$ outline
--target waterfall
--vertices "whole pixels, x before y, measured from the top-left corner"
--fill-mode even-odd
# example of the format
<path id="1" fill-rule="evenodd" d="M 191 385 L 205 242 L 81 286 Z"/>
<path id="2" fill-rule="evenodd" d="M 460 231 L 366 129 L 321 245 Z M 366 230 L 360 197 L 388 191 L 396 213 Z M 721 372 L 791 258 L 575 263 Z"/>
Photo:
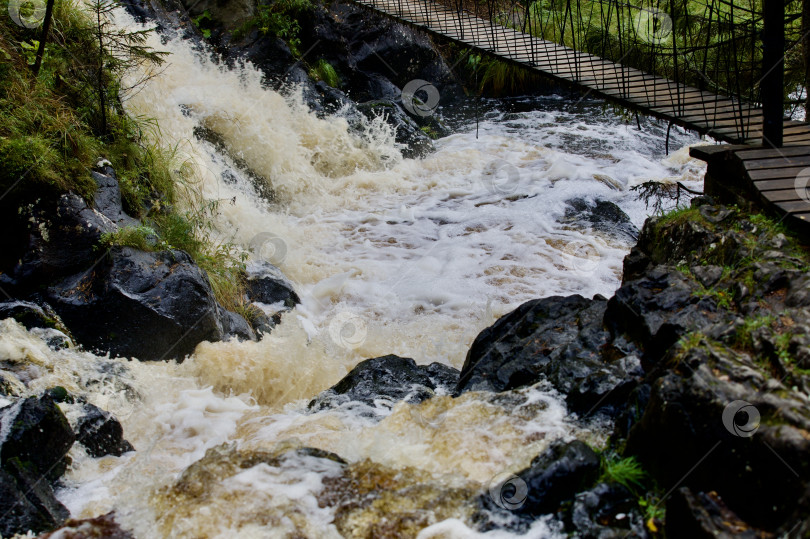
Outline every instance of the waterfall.
<path id="1" fill-rule="evenodd" d="M 339 454 L 354 473 L 376 474 L 396 485 L 422 485 L 424 494 L 450 501 L 432 509 L 421 537 L 471 537 L 469 500 L 459 493 L 482 492 L 495 475 L 521 470 L 554 439 L 581 439 L 599 446 L 606 433 L 598 424 L 573 423 L 559 394 L 543 384 L 515 392 L 515 405 L 505 406 L 492 396 L 472 392 L 456 399 L 442 394 L 419 404 L 397 403 L 393 408 L 348 406 L 315 413 L 306 411 L 309 400 L 341 379 L 358 361 L 391 353 L 414 358 L 420 365 L 435 361 L 459 368 L 474 337 L 497 318 L 530 299 L 558 294 L 608 295 L 620 285 L 622 260 L 632 242 L 567 221 L 568 200 L 596 197 L 616 203 L 640 226 L 648 212 L 628 189 L 646 180 L 670 178 L 691 185 L 702 181 L 703 170 L 683 149 L 667 158 L 662 155 L 662 139 L 655 129 L 642 133 L 586 102 L 573 106 L 556 96 L 539 98 L 523 111 L 512 112 L 493 103 L 482 120 L 479 138 L 468 128 L 436 142 L 436 152 L 421 160 L 402 159 L 390 129 L 381 120 L 356 126 L 340 113 L 323 119 L 310 112 L 299 92 L 280 93 L 264 86 L 261 72 L 249 64 L 228 69 L 180 38 L 151 35 L 150 46 L 171 52 L 167 63 L 124 103 L 130 115 L 155 119 L 161 130 L 151 135 L 168 147 L 177 147 L 179 161 L 192 170 L 188 185 L 199 197 L 220 201 L 215 222 L 216 239 L 251 248 L 254 261 L 274 262 L 294 284 L 303 301 L 261 342 L 202 343 L 184 364 L 120 361 L 73 349 L 56 351 L 9 319 L 1 322 L 0 349 L 30 373 L 32 393 L 58 384 L 117 415 L 136 451 L 122 457 L 90 458 L 79 446 L 72 449 L 73 464 L 58 495 L 77 519 L 116 510 L 117 520 L 140 536 L 280 537 L 294 532 L 313 537 L 339 537 L 336 507 L 326 502 L 343 472 L 333 461 L 302 455 L 240 468 L 238 464 L 259 451 L 277 455 L 284 447 L 312 447 Z M 197 475 L 206 479 L 205 497 L 178 490 L 179 477 L 192 482 Z M 540 519 L 527 534 L 539 537 L 553 533 Z M 116 13 L 117 24 L 135 26 L 126 13 Z M 408 501 L 392 487 L 390 504 Z M 385 509 L 369 510 L 366 518 L 385 518 Z M 696 141 L 682 132 L 675 137 L 683 146 Z"/>

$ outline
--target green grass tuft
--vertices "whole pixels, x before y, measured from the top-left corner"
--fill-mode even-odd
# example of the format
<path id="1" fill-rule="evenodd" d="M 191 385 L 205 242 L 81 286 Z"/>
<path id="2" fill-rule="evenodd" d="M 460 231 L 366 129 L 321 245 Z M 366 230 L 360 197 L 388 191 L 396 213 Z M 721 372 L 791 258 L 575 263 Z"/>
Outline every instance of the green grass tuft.
<path id="1" fill-rule="evenodd" d="M 604 482 L 611 482 L 620 484 L 625 487 L 634 492 L 639 489 L 645 489 L 644 482 L 647 475 L 635 457 L 620 458 L 615 455 L 610 455 L 606 458 L 603 458 L 602 466 L 603 470 L 600 480 Z"/>
<path id="2" fill-rule="evenodd" d="M 341 80 L 334 67 L 327 61 L 321 58 L 312 69 L 311 68 L 309 73 L 312 78 L 317 81 L 322 81 L 332 87 L 339 87 L 341 83 Z"/>
<path id="3" fill-rule="evenodd" d="M 145 251 L 159 250 L 162 246 L 158 240 L 157 232 L 151 227 L 144 225 L 134 226 L 123 227 L 113 232 L 109 232 L 102 235 L 100 241 L 100 246 L 108 248 L 115 246 L 124 246 L 136 248 Z"/>

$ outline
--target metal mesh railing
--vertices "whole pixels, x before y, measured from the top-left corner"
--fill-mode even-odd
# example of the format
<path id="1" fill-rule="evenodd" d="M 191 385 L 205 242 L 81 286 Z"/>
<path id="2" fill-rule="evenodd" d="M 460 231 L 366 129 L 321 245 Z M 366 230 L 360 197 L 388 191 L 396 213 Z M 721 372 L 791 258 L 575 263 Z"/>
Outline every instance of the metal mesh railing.
<path id="1" fill-rule="evenodd" d="M 762 99 L 759 82 L 763 72 L 761 34 L 763 21 L 758 6 L 762 0 L 650 0 L 637 4 L 615 0 L 358 0 L 357 2 L 483 51 L 542 71 L 555 78 L 589 88 L 602 94 L 722 139 L 742 142 L 761 136 Z M 800 40 L 800 21 L 789 6 L 785 25 L 787 32 L 787 94 L 800 95 L 804 86 L 803 62 L 795 49 Z"/>

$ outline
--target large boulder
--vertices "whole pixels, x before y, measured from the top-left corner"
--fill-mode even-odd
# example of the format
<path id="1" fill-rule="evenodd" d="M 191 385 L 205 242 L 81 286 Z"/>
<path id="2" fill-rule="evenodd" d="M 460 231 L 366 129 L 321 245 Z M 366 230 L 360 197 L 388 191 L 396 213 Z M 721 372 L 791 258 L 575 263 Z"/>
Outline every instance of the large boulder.
<path id="1" fill-rule="evenodd" d="M 310 402 L 309 408 L 315 410 L 339 406 L 344 403 L 358 402 L 371 406 L 381 404 L 390 408 L 395 403 L 402 400 L 413 403 L 417 403 L 428 399 L 438 391 L 445 393 L 451 392 L 458 378 L 458 370 L 438 363 L 427 365 L 417 365 L 413 359 L 389 355 L 363 361 L 356 366 L 340 381 L 331 388 L 323 392 Z"/>
<path id="2" fill-rule="evenodd" d="M 216 341 L 224 336 L 219 307 L 215 300 L 212 288 L 204 272 L 183 251 L 171 250 L 151 253 L 125 247 L 111 249 L 108 256 L 91 269 L 70 277 L 48 289 L 48 299 L 80 343 L 87 347 L 117 356 L 134 357 L 144 360 L 180 359 L 192 352 L 196 345 L 203 340 Z"/>
<path id="3" fill-rule="evenodd" d="M 469 391 L 504 391 L 534 384 L 543 380 L 549 380 L 556 389 L 567 395 L 569 407 L 578 412 L 594 411 L 594 406 L 605 407 L 622 402 L 634 385 L 639 372 L 637 357 L 610 345 L 610 334 L 603 324 L 607 301 L 603 298 L 586 299 L 578 294 L 566 297 L 555 296 L 527 302 L 500 319 L 493 325 L 480 333 L 469 350 L 456 390 L 457 394 Z"/>

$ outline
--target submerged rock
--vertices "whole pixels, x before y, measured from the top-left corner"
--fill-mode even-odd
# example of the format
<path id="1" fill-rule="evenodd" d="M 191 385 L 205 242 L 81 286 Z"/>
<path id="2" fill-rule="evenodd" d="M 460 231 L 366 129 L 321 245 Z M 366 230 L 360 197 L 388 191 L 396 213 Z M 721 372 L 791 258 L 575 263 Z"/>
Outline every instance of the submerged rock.
<path id="1" fill-rule="evenodd" d="M 402 151 L 403 156 L 407 158 L 415 158 L 422 157 L 433 151 L 434 147 L 430 137 L 414 119 L 409 116 L 394 101 L 380 100 L 371 101 L 357 105 L 358 110 L 369 119 L 381 118 L 394 129 L 395 141 L 403 146 Z M 430 126 L 424 126 L 427 132 L 431 132 Z"/>
<path id="2" fill-rule="evenodd" d="M 324 487 L 318 496 L 319 505 L 335 508 L 334 524 L 341 536 L 349 538 L 415 537 L 426 527 L 451 518 L 465 519 L 473 513 L 475 491 L 472 485 L 457 481 L 449 484 L 424 471 L 412 467 L 390 468 L 367 459 L 346 466 L 341 474 L 328 477 L 324 480 Z"/>
<path id="3" fill-rule="evenodd" d="M 181 359 L 192 351 L 199 342 L 205 340 L 216 341 L 222 339 L 224 333 L 213 291 L 205 274 L 184 252 L 175 250 L 151 253 L 126 247 L 112 249 L 108 257 L 91 270 L 75 275 L 48 289 L 49 300 L 81 344 L 90 348 L 110 353 L 115 356 L 134 357 L 145 360 Z"/>
<path id="4" fill-rule="evenodd" d="M 300 299 L 294 289 L 293 285 L 277 267 L 267 262 L 250 264 L 247 269 L 248 275 L 246 285 L 248 297 L 252 302 L 259 302 L 267 305 L 280 304 L 285 308 L 290 309 L 300 303 Z"/>
<path id="5" fill-rule="evenodd" d="M 109 413 L 91 404 L 84 404 L 85 413 L 77 420 L 76 431 L 77 441 L 81 443 L 91 457 L 100 457 L 108 455 L 119 456 L 135 449 L 124 437 L 123 428 L 118 420 Z"/>
<path id="6" fill-rule="evenodd" d="M 529 467 L 512 476 L 505 476 L 501 482 L 489 485 L 488 491 L 480 495 L 477 500 L 478 508 L 472 519 L 481 530 L 489 530 L 502 527 L 506 527 L 520 532 L 525 531 L 527 524 L 538 516 L 556 513 L 564 503 L 572 501 L 576 494 L 591 485 L 597 479 L 600 468 L 600 457 L 589 447 L 581 441 L 566 442 L 556 441 L 542 453 L 533 459 Z"/>
<path id="7" fill-rule="evenodd" d="M 40 536 L 40 539 L 131 539 L 135 538 L 131 533 L 123 529 L 116 521 L 114 511 L 103 515 L 88 519 L 70 519 L 65 522 L 63 526 L 49 533 Z"/>
<path id="8" fill-rule="evenodd" d="M 67 419 L 57 405 L 48 397 L 41 398 L 29 397 L 0 409 L 0 433 L 4 434 L 0 442 L 0 465 L 5 469 L 11 460 L 16 459 L 31 466 L 31 472 L 53 481 L 65 472 L 67 465 L 66 455 L 75 441 L 75 436 Z"/>
<path id="9" fill-rule="evenodd" d="M 566 202 L 567 206 L 562 222 L 576 224 L 589 227 L 596 231 L 604 233 L 611 237 L 627 242 L 635 242 L 638 238 L 639 231 L 632 222 L 629 216 L 614 203 L 602 200 L 591 201 L 581 198 L 576 198 Z"/>
<path id="10" fill-rule="evenodd" d="M 438 391 L 449 394 L 458 377 L 458 371 L 450 367 L 437 363 L 426 365 L 417 365 L 413 359 L 389 355 L 363 361 L 356 366 L 340 381 L 331 388 L 323 392 L 309 403 L 309 408 L 315 410 L 338 406 L 351 401 L 359 402 L 371 406 L 382 404 L 389 407 L 401 400 L 412 403 L 422 402 L 434 395 Z"/>

